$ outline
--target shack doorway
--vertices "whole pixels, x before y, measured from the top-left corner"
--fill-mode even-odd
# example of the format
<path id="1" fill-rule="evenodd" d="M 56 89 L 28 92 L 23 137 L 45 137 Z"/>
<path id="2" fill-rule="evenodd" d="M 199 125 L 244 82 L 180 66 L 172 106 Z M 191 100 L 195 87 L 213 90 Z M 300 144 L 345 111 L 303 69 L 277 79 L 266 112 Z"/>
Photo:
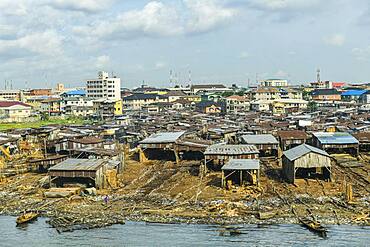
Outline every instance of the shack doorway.
<path id="1" fill-rule="evenodd" d="M 172 161 L 176 161 L 176 157 L 174 151 L 172 150 L 168 150 L 151 148 L 144 150 L 144 151 L 146 158 L 150 160 L 155 160 Z"/>
<path id="2" fill-rule="evenodd" d="M 318 179 L 322 180 L 327 181 L 331 179 L 331 173 L 330 168 L 326 167 L 314 167 L 312 168 L 296 168 L 295 171 L 295 179 Z"/>

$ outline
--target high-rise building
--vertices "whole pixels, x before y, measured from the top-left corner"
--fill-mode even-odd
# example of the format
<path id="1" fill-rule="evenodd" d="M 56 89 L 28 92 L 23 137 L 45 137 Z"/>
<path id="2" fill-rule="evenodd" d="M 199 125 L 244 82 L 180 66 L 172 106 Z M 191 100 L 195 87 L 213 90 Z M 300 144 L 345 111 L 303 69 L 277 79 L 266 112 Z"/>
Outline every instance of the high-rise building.
<path id="1" fill-rule="evenodd" d="M 121 82 L 120 78 L 114 77 L 116 76 L 111 77 L 110 78 L 108 73 L 101 70 L 98 74 L 98 78 L 96 79 L 87 80 L 87 98 L 98 99 L 120 100 L 121 98 L 120 92 Z"/>

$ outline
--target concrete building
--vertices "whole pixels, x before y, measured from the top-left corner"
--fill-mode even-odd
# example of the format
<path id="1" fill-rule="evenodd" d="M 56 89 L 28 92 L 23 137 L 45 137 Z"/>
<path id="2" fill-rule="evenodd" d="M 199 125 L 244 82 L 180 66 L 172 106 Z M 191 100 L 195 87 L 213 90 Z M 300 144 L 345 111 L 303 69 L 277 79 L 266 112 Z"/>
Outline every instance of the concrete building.
<path id="1" fill-rule="evenodd" d="M 288 80 L 284 79 L 268 79 L 266 80 L 261 82 L 261 86 L 264 87 L 287 87 L 288 85 Z"/>
<path id="2" fill-rule="evenodd" d="M 226 111 L 229 113 L 240 113 L 249 111 L 250 105 L 249 101 L 243 96 L 234 95 L 226 98 Z"/>
<path id="3" fill-rule="evenodd" d="M 108 73 L 103 71 L 102 71 L 98 73 L 98 77 L 97 79 L 93 79 L 87 80 L 87 97 L 89 98 L 98 99 L 102 99 L 117 100 L 121 99 L 121 95 L 120 91 L 121 85 L 121 79 L 114 76 L 115 77 L 109 77 Z"/>
<path id="4" fill-rule="evenodd" d="M 16 101 L 20 100 L 20 90 L 0 90 L 0 100 L 12 100 Z"/>
<path id="5" fill-rule="evenodd" d="M 23 121 L 27 118 L 31 116 L 32 107 L 29 105 L 21 102 L 15 101 L 0 101 L 0 119 L 7 122 L 16 122 Z"/>

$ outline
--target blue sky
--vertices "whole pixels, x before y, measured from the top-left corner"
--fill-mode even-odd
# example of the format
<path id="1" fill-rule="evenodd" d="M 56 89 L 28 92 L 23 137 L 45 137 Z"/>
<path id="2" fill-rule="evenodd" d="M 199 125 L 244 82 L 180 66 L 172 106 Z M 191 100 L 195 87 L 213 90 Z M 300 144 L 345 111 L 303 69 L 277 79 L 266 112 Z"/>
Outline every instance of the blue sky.
<path id="1" fill-rule="evenodd" d="M 177 75 L 181 84 L 186 84 L 190 70 L 193 83 L 211 83 L 220 82 L 228 84 L 234 83 L 245 86 L 248 80 L 264 79 L 273 77 L 286 78 L 295 84 L 308 82 L 316 79 L 315 70 L 320 67 L 323 80 L 355 82 L 370 81 L 370 1 L 366 0 L 173 0 L 144 1 L 140 0 L 78 0 L 0 0 L 0 88 L 4 88 L 4 80 L 12 80 L 15 88 L 55 86 L 58 81 L 70 86 L 83 85 L 84 79 L 95 78 L 98 70 L 113 72 L 122 78 L 123 86 L 131 88 L 140 85 L 142 81 L 155 86 L 168 86 L 170 69 Z"/>

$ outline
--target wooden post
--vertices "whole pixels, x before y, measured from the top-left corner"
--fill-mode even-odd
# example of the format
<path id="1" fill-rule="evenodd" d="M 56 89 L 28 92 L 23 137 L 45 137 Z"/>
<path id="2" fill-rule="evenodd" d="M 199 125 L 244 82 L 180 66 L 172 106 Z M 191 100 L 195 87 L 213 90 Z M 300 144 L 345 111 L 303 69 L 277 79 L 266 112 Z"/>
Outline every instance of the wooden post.
<path id="1" fill-rule="evenodd" d="M 258 168 L 257 173 L 257 185 L 259 188 L 260 184 L 260 171 Z"/>
<path id="2" fill-rule="evenodd" d="M 353 201 L 353 193 L 352 184 L 350 183 L 348 183 L 346 187 L 346 198 L 348 203 L 354 202 Z"/>
<path id="3" fill-rule="evenodd" d="M 240 186 L 244 185 L 243 184 L 243 172 L 244 171 L 240 170 Z"/>
<path id="4" fill-rule="evenodd" d="M 225 183 L 224 178 L 225 180 L 224 176 L 224 172 L 222 169 L 222 184 L 221 184 L 223 189 L 224 187 L 225 189 Z"/>

